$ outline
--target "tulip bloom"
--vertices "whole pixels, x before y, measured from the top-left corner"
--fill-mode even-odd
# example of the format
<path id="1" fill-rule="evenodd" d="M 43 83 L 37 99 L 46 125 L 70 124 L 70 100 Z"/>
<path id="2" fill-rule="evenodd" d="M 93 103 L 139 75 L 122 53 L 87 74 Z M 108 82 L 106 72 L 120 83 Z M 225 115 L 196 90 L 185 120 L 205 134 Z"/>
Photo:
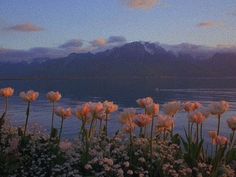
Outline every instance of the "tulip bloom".
<path id="1" fill-rule="evenodd" d="M 162 130 L 167 131 L 165 130 L 171 131 L 173 127 L 174 122 L 173 118 L 167 115 L 159 115 L 157 121 L 157 129 L 160 130 L 158 129 Z"/>
<path id="2" fill-rule="evenodd" d="M 26 118 L 24 132 L 24 136 L 25 136 L 27 129 L 29 114 L 30 110 L 30 106 L 33 101 L 36 101 L 39 95 L 39 93 L 32 90 L 30 90 L 26 92 L 22 92 L 21 91 L 20 96 L 23 100 L 27 102 L 28 106 L 27 104 Z"/>
<path id="3" fill-rule="evenodd" d="M 212 144 L 216 144 L 215 139 L 216 141 L 217 135 L 217 131 L 209 131 L 208 133 L 212 141 Z"/>
<path id="4" fill-rule="evenodd" d="M 89 108 L 89 109 L 91 113 L 92 119 L 90 125 L 89 132 L 89 136 L 90 138 L 92 134 L 92 130 L 95 119 L 99 117 L 100 116 L 103 111 L 104 113 L 104 108 L 102 103 L 100 102 L 89 102 L 87 103 Z"/>
<path id="5" fill-rule="evenodd" d="M 157 115 L 159 112 L 159 104 L 157 104 L 153 103 L 146 106 L 146 112 L 147 114 L 152 116 L 152 117 Z"/>
<path id="6" fill-rule="evenodd" d="M 164 113 L 172 117 L 174 117 L 177 112 L 180 111 L 181 107 L 181 103 L 178 101 L 173 101 L 163 104 L 163 107 L 162 105 Z"/>
<path id="7" fill-rule="evenodd" d="M 215 140 L 216 144 L 219 145 L 227 145 L 228 143 L 228 141 L 227 137 L 221 136 L 217 136 Z"/>
<path id="8" fill-rule="evenodd" d="M 52 135 L 52 134 L 54 126 L 54 119 L 55 107 L 55 103 L 60 101 L 62 96 L 60 92 L 56 91 L 58 92 L 51 91 L 49 92 L 48 92 L 46 96 L 48 100 L 52 103 L 52 110 L 51 125 L 51 137 Z"/>
<path id="9" fill-rule="evenodd" d="M 233 130 L 231 131 L 235 131 L 236 129 L 236 116 L 234 116 L 229 119 L 227 121 L 229 128 Z"/>
<path id="10" fill-rule="evenodd" d="M 192 112 L 201 107 L 201 104 L 198 102 L 188 102 L 184 103 L 183 107 L 184 105 L 184 110 L 189 113 L 190 112 Z"/>
<path id="11" fill-rule="evenodd" d="M 109 114 L 114 112 L 118 110 L 118 105 L 114 104 L 113 102 L 105 101 L 104 103 L 103 101 L 103 106 L 105 113 L 105 123 L 106 121 L 105 129 L 105 133 L 107 136 L 108 126 L 108 118 Z M 102 123 L 102 119 L 100 119 L 100 126 Z"/>
<path id="12" fill-rule="evenodd" d="M 218 117 L 218 124 L 217 131 L 217 135 L 219 135 L 220 131 L 220 121 L 221 115 L 225 112 L 229 110 L 229 103 L 225 101 L 222 101 L 218 102 L 214 102 L 209 105 L 209 112 L 213 115 L 217 115 Z"/>
<path id="13" fill-rule="evenodd" d="M 62 131 L 64 120 L 65 119 L 67 119 L 71 117 L 72 115 L 72 109 L 70 108 L 66 108 L 66 109 L 61 107 L 57 107 L 55 111 L 55 114 L 59 117 L 61 117 L 61 125 L 59 135 L 59 142 L 60 142 Z"/>
<path id="14" fill-rule="evenodd" d="M 137 99 L 136 101 L 141 108 L 145 108 L 149 105 L 153 103 L 153 99 L 151 97 L 147 97 L 145 98 Z"/>
<path id="15" fill-rule="evenodd" d="M 5 98 L 5 104 L 4 113 L 6 114 L 8 106 L 8 98 L 12 96 L 14 93 L 14 89 L 10 87 L 6 87 L 8 88 L 4 88 L 0 89 L 0 96 Z"/>
<path id="16" fill-rule="evenodd" d="M 151 123 L 152 119 L 149 115 L 143 114 L 138 114 L 136 118 L 135 120 L 134 118 L 134 122 L 137 126 L 143 128 L 141 127 L 145 127 Z"/>

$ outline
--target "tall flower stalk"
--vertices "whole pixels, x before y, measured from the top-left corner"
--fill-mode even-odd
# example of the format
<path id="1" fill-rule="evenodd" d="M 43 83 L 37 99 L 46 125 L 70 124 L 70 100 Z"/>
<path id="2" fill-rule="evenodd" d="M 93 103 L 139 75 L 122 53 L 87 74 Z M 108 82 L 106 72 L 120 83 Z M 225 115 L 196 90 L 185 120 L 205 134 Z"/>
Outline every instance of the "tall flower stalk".
<path id="1" fill-rule="evenodd" d="M 51 129 L 50 138 L 53 136 L 54 124 L 55 106 L 55 104 L 60 101 L 62 96 L 60 92 L 56 91 L 58 92 L 51 91 L 49 92 L 48 92 L 46 96 L 48 100 L 52 103 L 52 108 L 51 123 Z"/>
<path id="2" fill-rule="evenodd" d="M 29 121 L 30 107 L 31 103 L 37 100 L 39 96 L 39 93 L 32 90 L 30 90 L 26 92 L 22 92 L 21 91 L 20 96 L 25 102 L 27 102 L 26 118 L 24 127 L 24 131 L 23 135 L 25 136 L 27 131 L 28 119 Z"/>
<path id="3" fill-rule="evenodd" d="M 6 116 L 8 109 L 8 101 L 9 97 L 13 96 L 14 92 L 14 89 L 10 87 L 6 87 L 8 88 L 4 88 L 0 89 L 0 96 L 4 98 L 5 102 L 4 107 L 4 111 L 1 117 L 1 119 L 4 119 L 5 115 Z"/>
<path id="4" fill-rule="evenodd" d="M 64 119 L 67 119 L 71 117 L 72 115 L 72 110 L 71 108 L 67 108 L 57 107 L 55 111 L 55 114 L 59 117 L 61 118 L 61 122 L 59 135 L 58 144 L 60 143 L 62 132 L 63 127 Z"/>

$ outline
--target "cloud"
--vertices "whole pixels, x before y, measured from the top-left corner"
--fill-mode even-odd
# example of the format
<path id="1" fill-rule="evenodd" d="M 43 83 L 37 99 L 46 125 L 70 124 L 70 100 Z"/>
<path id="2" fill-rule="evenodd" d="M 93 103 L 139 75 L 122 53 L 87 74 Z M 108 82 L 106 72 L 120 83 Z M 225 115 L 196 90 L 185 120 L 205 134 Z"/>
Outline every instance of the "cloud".
<path id="1" fill-rule="evenodd" d="M 71 40 L 70 40 L 66 42 L 59 46 L 59 48 L 66 49 L 80 48 L 84 45 L 83 44 L 82 40 L 77 39 L 73 39 Z"/>
<path id="2" fill-rule="evenodd" d="M 219 53 L 236 53 L 236 45 L 218 45 L 214 47 L 211 47 L 202 45 L 198 45 L 187 43 L 183 43 L 174 45 L 162 44 L 158 44 L 160 45 L 168 51 L 172 51 L 173 53 L 177 55 L 180 54 L 187 54 L 192 56 L 196 58 L 205 59 L 207 59 L 213 56 L 214 54 Z"/>
<path id="3" fill-rule="evenodd" d="M 110 36 L 108 39 L 108 43 L 125 43 L 126 42 L 126 38 L 122 36 Z"/>
<path id="4" fill-rule="evenodd" d="M 205 22 L 201 22 L 196 25 L 197 27 L 207 29 L 213 28 L 220 27 L 223 25 L 217 22 L 211 21 L 207 21 Z"/>
<path id="5" fill-rule="evenodd" d="M 149 9 L 154 7 L 161 2 L 159 1 L 161 0 L 123 0 L 124 4 L 130 8 L 137 9 Z"/>
<path id="6" fill-rule="evenodd" d="M 103 38 L 98 38 L 98 39 L 91 41 L 90 40 L 90 44 L 93 46 L 91 47 L 102 47 L 106 46 L 108 42 L 107 39 Z"/>
<path id="7" fill-rule="evenodd" d="M 25 23 L 23 24 L 19 24 L 5 28 L 5 30 L 11 31 L 24 32 L 39 32 L 44 30 L 44 29 L 40 27 L 30 23 Z"/>

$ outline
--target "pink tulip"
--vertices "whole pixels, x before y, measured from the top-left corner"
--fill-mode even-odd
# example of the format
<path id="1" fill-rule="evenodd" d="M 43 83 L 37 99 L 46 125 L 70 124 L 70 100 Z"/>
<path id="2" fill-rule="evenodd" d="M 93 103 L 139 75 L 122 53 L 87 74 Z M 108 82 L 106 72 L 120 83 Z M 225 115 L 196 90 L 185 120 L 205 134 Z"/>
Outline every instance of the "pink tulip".
<path id="1" fill-rule="evenodd" d="M 236 129 L 236 116 L 234 116 L 229 119 L 227 121 L 229 128 L 231 128 L 234 132 Z"/>
<path id="2" fill-rule="evenodd" d="M 0 96 L 3 97 L 11 97 L 14 93 L 14 89 L 10 87 L 6 87 L 8 88 L 4 88 L 0 89 Z"/>
<path id="3" fill-rule="evenodd" d="M 205 121 L 206 118 L 204 114 L 203 114 L 199 111 L 193 111 L 195 112 L 191 112 L 188 117 L 189 117 L 190 122 L 200 124 L 204 123 L 202 122 Z"/>
<path id="4" fill-rule="evenodd" d="M 164 113 L 172 117 L 179 111 L 180 111 L 181 107 L 181 103 L 177 101 L 172 101 L 167 103 L 166 102 L 163 106 L 163 109 Z"/>
<path id="5" fill-rule="evenodd" d="M 214 102 L 209 105 L 209 110 L 211 114 L 216 115 L 220 115 L 229 110 L 229 103 L 225 101 L 222 101 L 218 102 Z"/>
<path id="6" fill-rule="evenodd" d="M 136 120 L 135 118 L 134 123 L 139 127 L 145 127 L 151 123 L 152 119 L 149 115 L 143 114 L 138 114 Z"/>
<path id="7" fill-rule="evenodd" d="M 156 116 L 159 112 L 159 104 L 152 103 L 152 104 L 147 105 L 146 110 L 148 115 Z"/>
<path id="8" fill-rule="evenodd" d="M 224 145 L 228 144 L 228 140 L 227 137 L 221 136 L 217 136 L 215 140 L 216 144 L 219 145 Z"/>
<path id="9" fill-rule="evenodd" d="M 61 93 L 57 91 L 58 92 L 51 91 L 49 92 L 48 92 L 46 96 L 49 101 L 52 102 L 56 102 L 60 101 L 61 97 L 62 97 Z"/>
<path id="10" fill-rule="evenodd" d="M 153 104 L 153 99 L 150 97 L 145 97 L 147 98 L 143 98 L 136 100 L 136 101 L 141 108 L 146 108 L 148 105 Z"/>
<path id="11" fill-rule="evenodd" d="M 30 90 L 26 92 L 20 92 L 20 96 L 24 101 L 28 102 L 32 102 L 36 100 L 37 100 L 38 96 L 39 98 L 39 93 L 32 90 Z"/>
<path id="12" fill-rule="evenodd" d="M 192 112 L 201 107 L 201 104 L 198 102 L 188 102 L 184 103 L 184 110 L 187 112 Z"/>

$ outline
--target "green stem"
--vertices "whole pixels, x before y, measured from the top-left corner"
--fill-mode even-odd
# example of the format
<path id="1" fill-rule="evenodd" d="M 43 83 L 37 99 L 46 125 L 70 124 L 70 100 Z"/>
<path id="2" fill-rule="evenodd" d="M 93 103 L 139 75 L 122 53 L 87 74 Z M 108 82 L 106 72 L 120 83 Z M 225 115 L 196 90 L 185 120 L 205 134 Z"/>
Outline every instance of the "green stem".
<path id="1" fill-rule="evenodd" d="M 233 148 L 234 143 L 235 131 L 236 130 L 233 130 L 232 139 L 231 137 L 231 142 L 230 146 L 229 151 Z"/>
<path id="2" fill-rule="evenodd" d="M 61 125 L 59 135 L 59 142 L 57 143 L 60 143 L 62 131 L 64 120 L 63 116 L 62 118 L 61 116 Z"/>
<path id="3" fill-rule="evenodd" d="M 100 119 L 99 126 L 99 137 L 101 135 L 102 129 L 102 119 Z"/>
<path id="4" fill-rule="evenodd" d="M 140 131 L 139 136 L 141 139 L 142 135 L 142 127 L 140 127 Z"/>
<path id="5" fill-rule="evenodd" d="M 198 145 L 199 139 L 199 126 L 200 125 L 196 124 L 197 125 L 197 129 L 196 131 L 197 137 L 196 142 Z"/>
<path id="6" fill-rule="evenodd" d="M 203 124 L 201 124 L 200 127 L 200 137 L 202 141 L 203 139 Z"/>
<path id="7" fill-rule="evenodd" d="M 217 137 L 219 135 L 220 131 L 220 114 L 218 114 L 218 122 L 217 133 Z"/>
<path id="8" fill-rule="evenodd" d="M 8 106 L 8 97 L 6 97 L 5 100 L 5 109 L 4 110 L 5 114 L 7 114 Z"/>
<path id="9" fill-rule="evenodd" d="M 53 102 L 52 105 L 52 110 L 51 123 L 51 133 L 50 138 L 51 138 L 54 127 L 54 121 L 55 107 L 55 102 Z"/>
<path id="10" fill-rule="evenodd" d="M 154 117 L 152 117 L 151 130 L 150 144 L 150 151 L 151 157 L 152 159 L 152 155 L 153 143 L 153 131 L 154 121 Z"/>
<path id="11" fill-rule="evenodd" d="M 93 115 L 91 123 L 90 124 L 89 133 L 88 137 L 89 135 L 89 139 L 91 136 L 92 128 L 95 117 L 95 115 Z"/>
<path id="12" fill-rule="evenodd" d="M 24 134 L 23 133 L 24 137 L 27 131 L 27 128 L 29 116 L 30 108 L 30 102 L 28 102 L 26 114 L 26 119 L 25 123 Z"/>
<path id="13" fill-rule="evenodd" d="M 107 137 L 108 131 L 108 113 L 106 113 L 105 121 L 106 121 L 105 134 Z"/>

